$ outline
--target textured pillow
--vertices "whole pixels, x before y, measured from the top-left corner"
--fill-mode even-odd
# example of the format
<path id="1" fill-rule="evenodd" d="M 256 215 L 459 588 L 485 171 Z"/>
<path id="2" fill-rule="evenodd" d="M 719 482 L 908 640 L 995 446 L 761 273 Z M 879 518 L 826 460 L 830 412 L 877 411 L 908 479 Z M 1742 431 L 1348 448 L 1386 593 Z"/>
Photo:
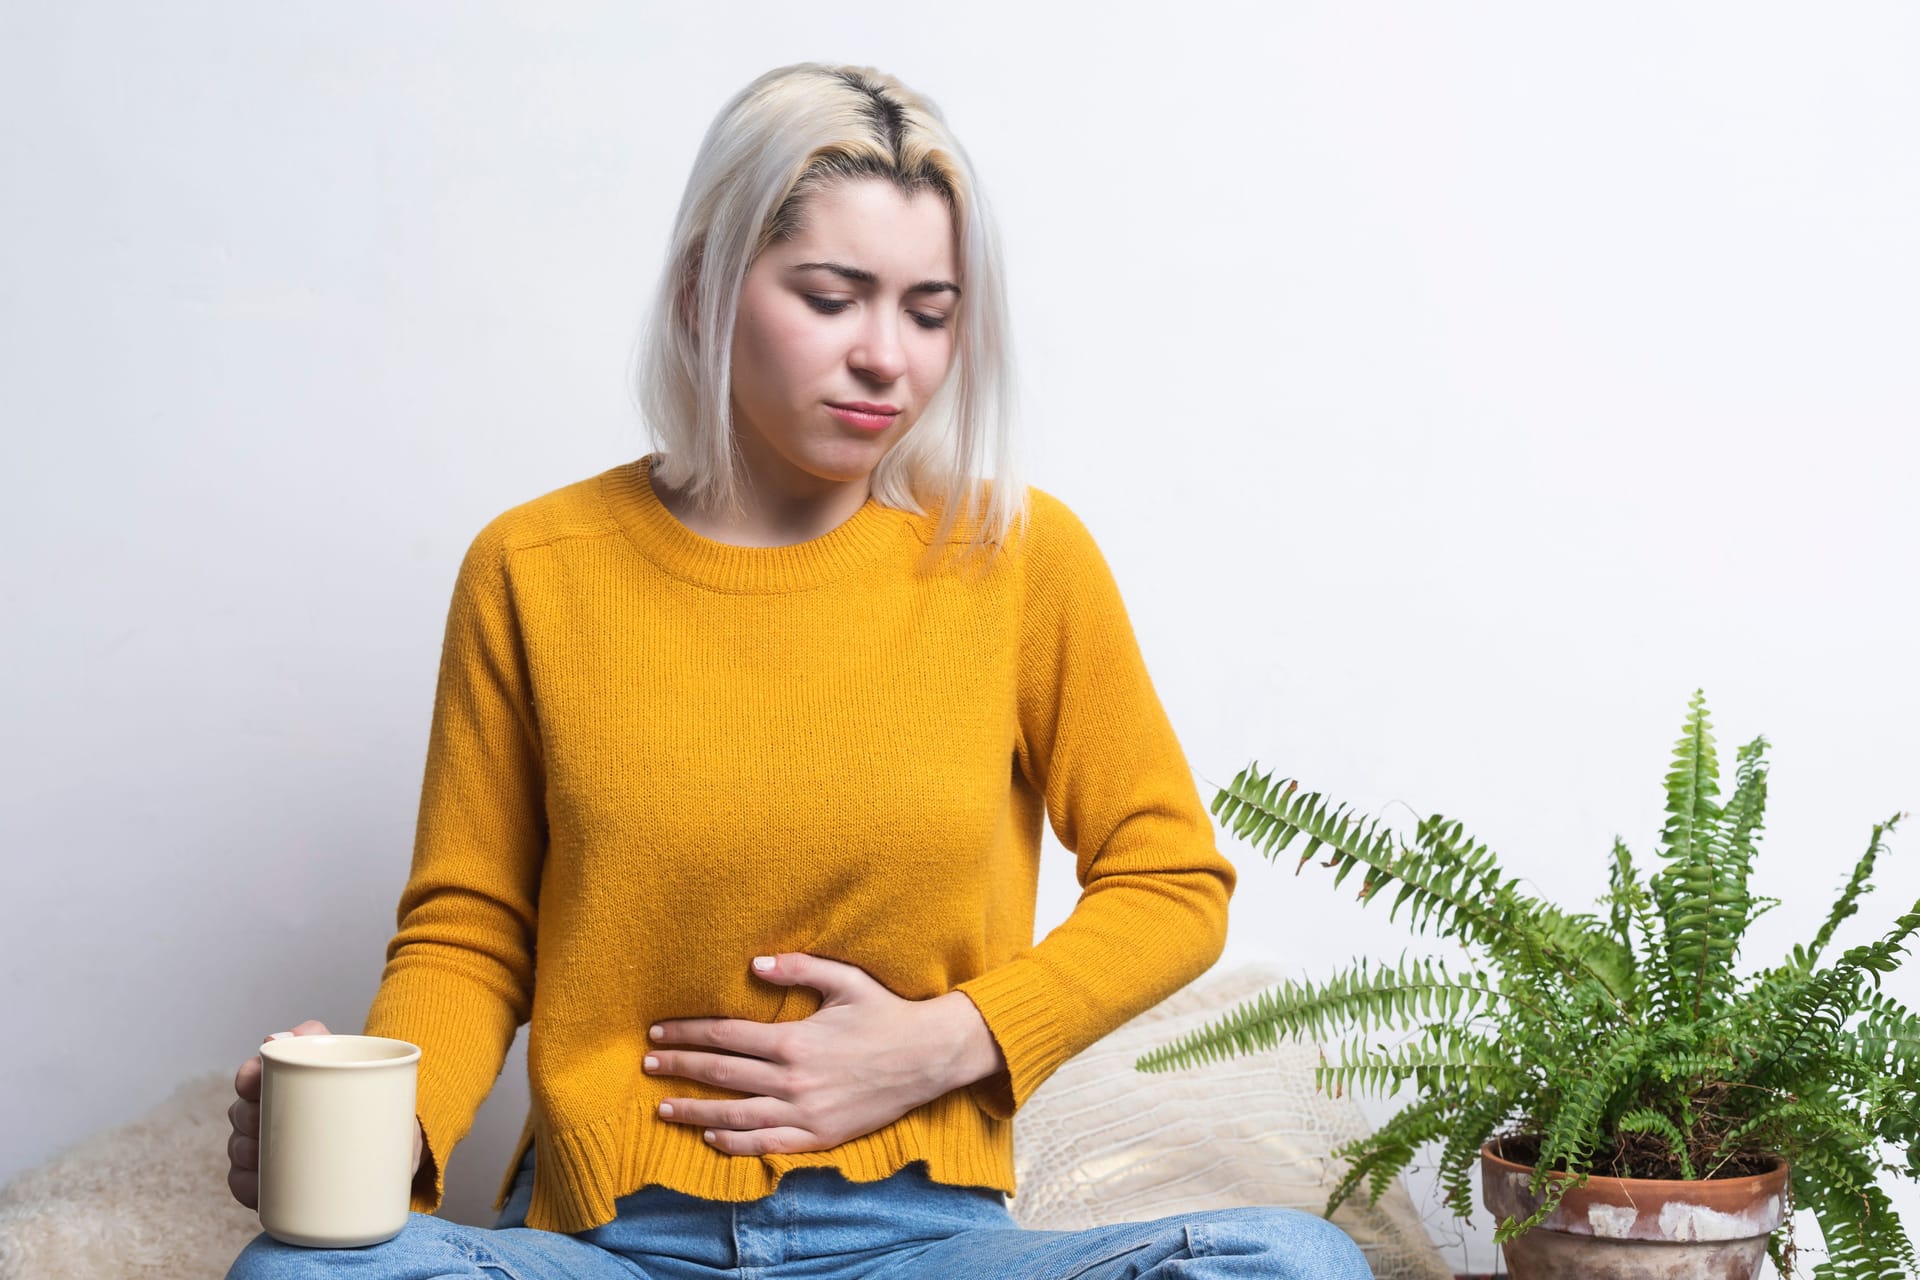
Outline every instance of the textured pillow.
<path id="1" fill-rule="evenodd" d="M 1315 1045 L 1283 1042 L 1276 1050 L 1160 1073 L 1138 1073 L 1132 1064 L 1144 1053 L 1201 1028 L 1285 976 L 1273 965 L 1252 965 L 1209 973 L 1070 1059 L 1031 1095 L 1015 1121 L 1016 1193 L 1008 1207 L 1022 1227 L 1069 1230 L 1231 1206 L 1278 1205 L 1320 1214 L 1343 1167 L 1328 1155 L 1331 1148 L 1372 1131 L 1354 1100 L 1316 1093 L 1312 1075 L 1320 1057 Z M 1367 1207 L 1363 1191 L 1343 1204 L 1331 1219 L 1359 1243 L 1378 1280 L 1450 1280 L 1451 1272 L 1430 1240 L 1406 1190 L 1397 1180 L 1375 1207 Z"/>

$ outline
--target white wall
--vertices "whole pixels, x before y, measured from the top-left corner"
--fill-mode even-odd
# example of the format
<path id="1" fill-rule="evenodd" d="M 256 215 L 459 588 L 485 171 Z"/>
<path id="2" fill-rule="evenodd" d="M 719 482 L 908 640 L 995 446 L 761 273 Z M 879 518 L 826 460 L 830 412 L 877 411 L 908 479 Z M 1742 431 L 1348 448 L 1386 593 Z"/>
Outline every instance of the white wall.
<path id="1" fill-rule="evenodd" d="M 1152 670 L 1207 796 L 1252 757 L 1362 806 L 1456 815 L 1544 893 L 1589 901 L 1614 832 L 1651 857 L 1667 754 L 1693 688 L 1705 687 L 1725 751 L 1761 731 L 1777 745 L 1760 888 L 1787 900 L 1754 931 L 1759 959 L 1812 931 L 1875 820 L 1920 803 L 1920 682 L 1914 674 L 1920 185 L 1919 19 L 1904 5 L 1425 5 L 899 6 L 107 5 L 11 4 L 0 59 L 6 197 L 0 223 L 6 559 L 0 563 L 0 847 L 6 852 L 0 1180 L 150 1106 L 187 1074 L 238 1063 L 265 1033 L 309 1016 L 356 1027 L 376 983 L 408 861 L 443 615 L 460 553 L 492 514 L 646 450 L 622 380 L 634 331 L 698 137 L 726 97 L 762 69 L 811 57 L 884 66 L 940 101 L 982 173 L 1006 234 L 1034 481 L 1077 507 L 1114 564 Z M 1312 869 L 1298 878 L 1228 841 L 1242 874 L 1227 959 L 1273 956 L 1314 977 L 1359 954 L 1398 955 L 1408 935 Z M 452 1171 L 451 1214 L 480 1222 L 526 1102 L 519 1048 Z M 1919 831 L 1903 835 L 1846 942 L 1865 938 L 1920 894 Z M 1049 926 L 1072 906 L 1071 861 L 1056 849 L 1044 902 Z M 1482 1231 L 1453 1256 L 1488 1270 Z M 1920 968 L 1890 985 L 1920 1000 Z"/>

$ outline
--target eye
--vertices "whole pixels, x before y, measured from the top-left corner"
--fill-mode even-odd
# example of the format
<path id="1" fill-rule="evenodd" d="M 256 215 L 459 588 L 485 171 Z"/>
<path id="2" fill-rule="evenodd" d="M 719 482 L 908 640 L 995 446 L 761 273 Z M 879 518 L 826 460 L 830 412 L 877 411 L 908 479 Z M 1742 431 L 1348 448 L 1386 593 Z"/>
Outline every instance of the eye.
<path id="1" fill-rule="evenodd" d="M 850 305 L 847 301 L 824 298 L 808 294 L 805 299 L 815 310 L 828 315 L 838 314 Z M 948 327 L 948 318 L 941 316 L 932 316 L 919 313 L 910 313 L 921 328 L 929 330 L 939 330 Z"/>

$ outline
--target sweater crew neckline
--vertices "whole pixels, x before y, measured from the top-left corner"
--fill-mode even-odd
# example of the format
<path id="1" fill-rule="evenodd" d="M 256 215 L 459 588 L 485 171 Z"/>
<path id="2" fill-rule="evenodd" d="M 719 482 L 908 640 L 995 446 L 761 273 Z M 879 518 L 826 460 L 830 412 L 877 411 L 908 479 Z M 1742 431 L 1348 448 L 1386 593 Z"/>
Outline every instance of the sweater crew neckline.
<path id="1" fill-rule="evenodd" d="M 602 489 L 608 507 L 643 555 L 664 571 L 680 579 L 717 591 L 741 594 L 771 594 L 809 589 L 843 578 L 873 560 L 897 538 L 902 513 L 883 506 L 870 496 L 854 515 L 825 534 L 803 542 L 775 547 L 746 546 L 717 542 L 693 531 L 669 511 L 658 497 L 650 478 L 656 455 L 650 454 L 604 473 Z"/>

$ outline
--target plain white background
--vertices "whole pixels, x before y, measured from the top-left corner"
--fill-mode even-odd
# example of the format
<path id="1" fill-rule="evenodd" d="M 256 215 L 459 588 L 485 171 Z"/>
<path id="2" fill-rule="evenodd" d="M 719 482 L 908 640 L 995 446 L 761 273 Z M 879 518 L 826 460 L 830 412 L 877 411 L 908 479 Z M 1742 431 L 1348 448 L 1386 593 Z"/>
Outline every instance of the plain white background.
<path id="1" fill-rule="evenodd" d="M 1030 479 L 1076 508 L 1106 551 L 1205 798 L 1251 759 L 1395 821 L 1439 810 L 1460 819 L 1542 893 L 1581 908 L 1600 892 L 1614 834 L 1651 862 L 1668 755 L 1693 689 L 1705 688 L 1724 753 L 1762 731 L 1777 745 L 1758 889 L 1785 899 L 1752 933 L 1754 963 L 1811 934 L 1877 820 L 1920 803 L 1913 482 L 1920 459 L 1919 19 L 1904 5 L 1205 4 L 1070 10 L 990 2 L 909 12 L 894 5 L 113 5 L 34 2 L 0 16 L 0 307 L 7 557 L 0 564 L 0 846 L 5 855 L 0 1180 L 151 1106 L 191 1073 L 238 1064 L 265 1034 L 311 1016 L 356 1030 L 376 984 L 408 862 L 444 611 L 461 552 L 493 514 L 647 450 L 624 380 L 633 337 L 699 137 L 726 98 L 760 71 L 802 59 L 875 64 L 934 97 L 969 150 L 1005 232 Z M 1311 867 L 1298 877 L 1223 836 L 1242 874 L 1226 960 L 1271 956 L 1305 978 L 1423 943 Z M 451 1170 L 451 1215 L 480 1222 L 525 1107 L 523 1039 Z M 1841 944 L 1865 940 L 1920 895 L 1920 831 L 1905 832 Z M 1484 1237 L 1433 1209 L 1432 1229 L 1461 1268 L 1491 1269 Z M 1072 908 L 1071 859 L 1053 848 L 1042 931 Z M 1920 1001 L 1920 967 L 1889 986 Z"/>

